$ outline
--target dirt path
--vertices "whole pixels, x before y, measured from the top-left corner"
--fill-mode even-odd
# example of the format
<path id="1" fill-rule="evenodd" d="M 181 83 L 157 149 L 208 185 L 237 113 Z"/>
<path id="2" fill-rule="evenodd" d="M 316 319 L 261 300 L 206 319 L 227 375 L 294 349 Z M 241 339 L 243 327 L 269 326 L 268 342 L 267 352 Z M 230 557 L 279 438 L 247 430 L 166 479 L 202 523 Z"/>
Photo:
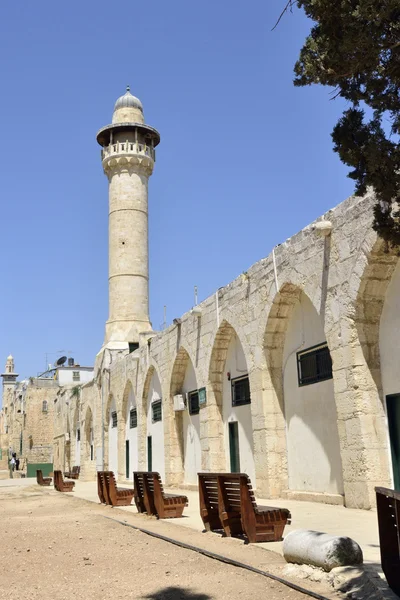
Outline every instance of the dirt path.
<path id="1" fill-rule="evenodd" d="M 208 537 L 209 551 L 220 552 L 220 538 L 206 536 L 151 519 L 96 505 L 49 490 L 34 486 L 23 489 L 9 488 L 0 490 L 0 545 L 2 559 L 0 565 L 0 596 L 2 600 L 63 600 L 70 598 L 93 600 L 140 598 L 171 600 L 245 599 L 256 598 L 306 600 L 306 596 L 283 585 L 242 569 L 227 565 L 123 526 L 105 516 L 132 523 L 168 536 L 170 528 L 186 537 L 185 542 L 198 546 L 196 536 L 203 541 Z M 254 566 L 279 571 L 283 559 L 272 553 L 249 546 L 249 552 L 245 555 Z M 237 540 L 223 540 L 226 551 L 238 560 L 243 560 L 243 545 Z"/>

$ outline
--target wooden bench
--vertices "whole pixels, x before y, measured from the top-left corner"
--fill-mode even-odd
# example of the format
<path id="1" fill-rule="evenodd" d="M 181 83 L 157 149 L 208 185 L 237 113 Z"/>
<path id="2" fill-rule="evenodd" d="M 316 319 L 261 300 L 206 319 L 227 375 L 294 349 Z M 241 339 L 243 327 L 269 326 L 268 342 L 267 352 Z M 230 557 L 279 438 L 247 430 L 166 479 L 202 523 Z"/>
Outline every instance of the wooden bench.
<path id="1" fill-rule="evenodd" d="M 392 489 L 380 487 L 375 487 L 376 494 L 381 560 L 382 568 L 389 586 L 399 597 L 400 594 L 400 536 L 399 532 L 400 524 L 400 492 Z"/>
<path id="2" fill-rule="evenodd" d="M 132 489 L 118 488 L 116 484 L 114 473 L 111 471 L 98 472 L 98 490 L 100 501 L 112 506 L 130 506 L 134 495 L 134 490 Z M 101 492 L 99 490 L 101 486 Z"/>
<path id="3" fill-rule="evenodd" d="M 73 466 L 71 471 L 64 472 L 64 477 L 65 477 L 73 479 L 79 479 L 80 470 L 80 466 Z"/>
<path id="4" fill-rule="evenodd" d="M 218 518 L 227 537 L 244 534 L 250 543 L 281 540 L 285 525 L 290 522 L 291 515 L 288 509 L 257 505 L 250 479 L 246 474 L 240 473 L 213 473 L 209 474 L 199 474 L 199 487 L 201 516 L 206 529 L 211 530 L 219 529 L 217 518 L 215 491 L 215 481 L 217 482 L 218 504 Z"/>
<path id="5" fill-rule="evenodd" d="M 42 470 L 36 470 L 36 473 L 37 483 L 42 486 L 50 486 L 52 479 L 51 477 L 43 477 L 43 475 Z"/>
<path id="6" fill-rule="evenodd" d="M 67 482 L 63 480 L 63 476 L 61 470 L 55 470 L 54 473 L 54 486 L 57 491 L 62 492 L 72 492 L 75 485 L 75 481 L 67 481 Z"/>
<path id="7" fill-rule="evenodd" d="M 144 507 L 148 515 L 154 515 L 161 519 L 168 518 L 178 518 L 182 516 L 184 508 L 188 505 L 188 499 L 185 495 L 167 494 L 164 492 L 161 478 L 158 472 L 134 472 L 135 492 L 135 500 L 136 506 L 140 506 L 139 512 L 143 512 Z"/>

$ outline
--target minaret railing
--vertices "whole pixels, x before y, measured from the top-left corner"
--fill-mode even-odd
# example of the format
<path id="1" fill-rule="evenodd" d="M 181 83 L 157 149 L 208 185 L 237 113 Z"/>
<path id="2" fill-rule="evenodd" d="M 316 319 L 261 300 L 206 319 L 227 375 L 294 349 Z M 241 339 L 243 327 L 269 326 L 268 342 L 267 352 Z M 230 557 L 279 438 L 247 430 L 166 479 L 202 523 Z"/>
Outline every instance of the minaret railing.
<path id="1" fill-rule="evenodd" d="M 155 162 L 155 150 L 153 147 L 143 143 L 126 141 L 127 142 L 118 142 L 114 143 L 102 148 L 101 153 L 102 160 L 103 160 L 111 155 L 118 154 L 133 154 L 144 155 L 150 157 Z"/>

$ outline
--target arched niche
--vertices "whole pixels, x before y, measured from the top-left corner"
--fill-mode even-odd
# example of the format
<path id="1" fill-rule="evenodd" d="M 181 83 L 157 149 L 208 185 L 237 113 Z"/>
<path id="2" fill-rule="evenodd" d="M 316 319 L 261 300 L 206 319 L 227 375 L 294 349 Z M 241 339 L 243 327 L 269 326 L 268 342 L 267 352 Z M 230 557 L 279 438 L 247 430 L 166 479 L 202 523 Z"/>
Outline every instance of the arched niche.
<path id="1" fill-rule="evenodd" d="M 118 416 L 115 398 L 111 395 L 109 399 L 107 414 L 108 432 L 108 470 L 113 471 L 116 479 L 118 478 Z"/>
<path id="2" fill-rule="evenodd" d="M 175 359 L 171 377 L 171 405 L 173 405 L 174 397 L 179 394 L 183 396 L 186 406 L 185 411 L 174 411 L 175 433 L 175 441 L 180 459 L 180 464 L 181 478 L 186 485 L 197 485 L 198 481 L 197 473 L 201 470 L 200 416 L 200 410 L 198 389 L 195 371 L 191 360 L 188 353 L 185 348 L 181 347 Z"/>
<path id="3" fill-rule="evenodd" d="M 396 490 L 400 490 L 400 388 L 399 349 L 400 314 L 400 261 L 398 261 L 386 290 L 379 327 L 379 363 L 381 376 L 382 398 L 386 414 L 387 428 L 386 434 L 389 448 L 388 455 L 390 466 L 391 484 Z"/>
<path id="4" fill-rule="evenodd" d="M 279 336 L 282 347 L 276 342 L 272 351 L 274 365 L 278 365 L 281 357 L 281 374 L 283 386 L 277 385 L 278 389 L 282 389 L 282 399 L 286 423 L 289 490 L 296 491 L 337 494 L 341 495 L 344 493 L 336 408 L 330 355 L 321 319 L 314 306 L 306 294 L 299 289 L 291 290 L 290 301 L 281 294 L 283 306 L 280 314 L 282 319 Z"/>
<path id="5" fill-rule="evenodd" d="M 154 367 L 150 367 L 145 382 L 143 398 L 145 421 L 145 428 L 146 434 L 144 448 L 144 461 L 146 470 L 158 471 L 165 481 L 165 462 L 164 439 L 164 405 L 162 395 L 162 390 L 159 377 Z"/>
<path id="6" fill-rule="evenodd" d="M 91 408 L 88 406 L 86 411 L 84 427 L 84 434 L 85 432 L 84 443 L 85 446 L 84 451 L 84 456 L 85 462 L 92 462 L 95 460 L 94 451 L 94 438 L 93 417 Z"/>
<path id="7" fill-rule="evenodd" d="M 123 408 L 122 410 L 125 422 L 125 446 L 124 450 L 125 462 L 125 474 L 127 479 L 132 479 L 132 472 L 139 470 L 138 441 L 138 411 L 136 399 L 131 382 L 128 381 L 125 389 L 123 401 Z"/>
<path id="8" fill-rule="evenodd" d="M 225 319 L 221 324 L 216 334 L 212 351 L 209 372 L 210 380 L 221 421 L 221 426 L 224 458 L 221 462 L 221 467 L 229 471 L 241 471 L 247 473 L 256 486 L 255 474 L 253 432 L 253 427 L 251 411 L 251 393 L 248 375 L 248 366 L 240 339 L 232 326 Z"/>

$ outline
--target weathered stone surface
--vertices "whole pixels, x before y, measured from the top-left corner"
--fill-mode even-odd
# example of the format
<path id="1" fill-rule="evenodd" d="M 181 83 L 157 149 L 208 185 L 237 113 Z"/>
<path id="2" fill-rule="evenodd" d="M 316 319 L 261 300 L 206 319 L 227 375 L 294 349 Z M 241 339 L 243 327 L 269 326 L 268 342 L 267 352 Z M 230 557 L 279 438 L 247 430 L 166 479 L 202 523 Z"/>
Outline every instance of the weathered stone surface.
<path id="1" fill-rule="evenodd" d="M 323 568 L 326 571 L 330 571 L 334 568 L 338 567 L 360 565 L 363 561 L 363 557 L 361 548 L 355 541 L 348 537 L 342 536 L 335 536 L 311 530 L 294 530 L 285 537 L 283 545 L 283 554 L 286 561 L 299 564 L 307 564 Z"/>

